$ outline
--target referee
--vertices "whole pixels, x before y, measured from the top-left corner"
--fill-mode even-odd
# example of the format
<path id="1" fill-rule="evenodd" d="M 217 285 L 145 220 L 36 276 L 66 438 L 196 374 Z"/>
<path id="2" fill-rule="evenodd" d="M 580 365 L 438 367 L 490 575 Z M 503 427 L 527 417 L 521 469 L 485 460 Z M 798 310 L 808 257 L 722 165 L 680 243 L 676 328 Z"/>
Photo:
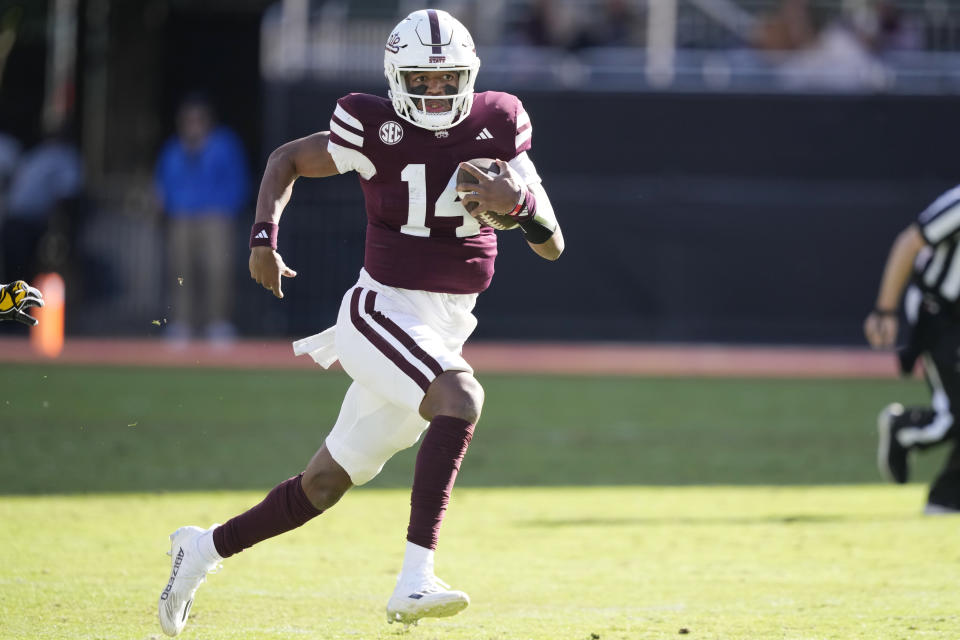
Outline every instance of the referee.
<path id="1" fill-rule="evenodd" d="M 906 483 L 909 475 L 909 452 L 952 442 L 953 447 L 944 467 L 931 485 L 925 509 L 926 514 L 960 513 L 960 448 L 957 444 L 959 430 L 955 427 L 955 416 L 960 407 L 960 258 L 957 241 L 960 234 L 960 189 L 960 184 L 942 195 L 921 213 L 918 218 L 897 236 L 887 259 L 874 309 L 865 320 L 864 333 L 873 348 L 891 348 L 895 343 L 898 327 L 898 311 L 903 293 L 904 314 L 910 328 L 909 341 L 899 352 L 901 373 L 911 374 L 918 357 L 922 361 L 926 379 L 931 391 L 931 402 L 929 407 L 904 407 L 898 403 L 887 405 L 878 416 L 878 465 L 881 473 L 893 482 Z"/>

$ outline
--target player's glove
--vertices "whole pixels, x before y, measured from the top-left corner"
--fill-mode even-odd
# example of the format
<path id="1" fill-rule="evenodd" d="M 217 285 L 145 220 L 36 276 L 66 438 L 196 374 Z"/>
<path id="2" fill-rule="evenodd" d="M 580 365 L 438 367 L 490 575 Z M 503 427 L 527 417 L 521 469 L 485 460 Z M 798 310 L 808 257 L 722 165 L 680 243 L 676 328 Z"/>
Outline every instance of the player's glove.
<path id="1" fill-rule="evenodd" d="M 37 289 L 30 286 L 21 280 L 5 285 L 0 285 L 0 320 L 14 320 L 29 326 L 34 326 L 38 324 L 38 320 L 27 314 L 24 310 L 30 307 L 44 307 L 42 293 Z"/>

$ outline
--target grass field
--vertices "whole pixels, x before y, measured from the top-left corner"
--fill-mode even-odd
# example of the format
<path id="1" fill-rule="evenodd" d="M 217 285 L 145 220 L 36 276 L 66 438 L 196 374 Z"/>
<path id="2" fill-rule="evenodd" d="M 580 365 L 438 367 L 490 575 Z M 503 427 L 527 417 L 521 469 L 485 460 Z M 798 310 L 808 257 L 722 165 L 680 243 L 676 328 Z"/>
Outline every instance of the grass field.
<path id="1" fill-rule="evenodd" d="M 956 519 L 920 517 L 924 486 L 943 454 L 919 457 L 915 484 L 899 487 L 875 484 L 873 418 L 888 401 L 925 402 L 920 382 L 837 380 L 725 380 L 482 376 L 489 402 L 462 472 L 438 553 L 438 573 L 474 598 L 471 607 L 454 619 L 425 622 L 405 634 L 384 622 L 383 613 L 403 549 L 412 451 L 397 456 L 371 486 L 356 489 L 322 518 L 230 560 L 200 591 L 184 638 L 388 638 L 496 640 L 687 638 L 882 639 L 960 637 L 960 617 L 954 605 Z M 21 366 L 0 369 L 0 639 L 160 638 L 154 604 L 169 572 L 166 535 L 179 525 L 218 522 L 260 500 L 265 489 L 300 470 L 334 419 L 347 379 L 339 374 Z"/>

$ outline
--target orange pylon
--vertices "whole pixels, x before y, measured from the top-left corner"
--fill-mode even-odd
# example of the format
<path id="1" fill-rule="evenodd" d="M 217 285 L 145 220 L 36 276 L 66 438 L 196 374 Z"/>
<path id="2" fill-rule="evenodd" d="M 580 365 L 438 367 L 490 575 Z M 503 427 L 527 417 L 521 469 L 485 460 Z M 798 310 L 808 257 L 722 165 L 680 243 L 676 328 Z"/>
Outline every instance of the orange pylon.
<path id="1" fill-rule="evenodd" d="M 64 342 L 65 284 L 63 279 L 58 273 L 44 273 L 38 275 L 33 285 L 43 293 L 44 307 L 32 309 L 32 313 L 40 323 L 30 329 L 30 342 L 34 350 L 49 358 L 55 358 L 59 356 L 63 348 Z"/>

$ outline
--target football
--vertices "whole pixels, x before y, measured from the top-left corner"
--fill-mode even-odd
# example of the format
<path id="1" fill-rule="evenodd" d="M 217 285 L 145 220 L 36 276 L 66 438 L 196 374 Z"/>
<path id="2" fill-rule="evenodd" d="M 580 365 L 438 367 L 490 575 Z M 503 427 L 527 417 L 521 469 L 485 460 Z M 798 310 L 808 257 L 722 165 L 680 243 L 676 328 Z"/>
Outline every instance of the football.
<path id="1" fill-rule="evenodd" d="M 518 227 L 516 220 L 512 217 L 492 212 L 476 212 L 477 203 L 472 202 L 468 205 L 464 205 L 468 212 L 483 226 L 488 226 L 498 230 L 510 230 Z M 469 159 L 469 163 L 480 168 L 489 175 L 498 175 L 500 170 L 494 159 L 487 158 Z M 457 176 L 457 183 L 478 183 L 477 179 L 466 170 L 460 169 Z"/>

